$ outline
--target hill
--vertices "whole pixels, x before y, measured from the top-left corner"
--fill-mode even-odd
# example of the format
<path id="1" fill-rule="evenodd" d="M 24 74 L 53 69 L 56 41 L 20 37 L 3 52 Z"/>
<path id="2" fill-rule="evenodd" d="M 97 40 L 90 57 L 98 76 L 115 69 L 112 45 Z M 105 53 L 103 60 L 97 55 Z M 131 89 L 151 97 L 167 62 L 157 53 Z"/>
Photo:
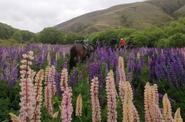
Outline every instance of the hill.
<path id="1" fill-rule="evenodd" d="M 9 39 L 17 29 L 14 28 L 6 24 L 2 23 L 0 23 L 0 39 Z"/>
<path id="2" fill-rule="evenodd" d="M 26 41 L 31 41 L 31 39 L 35 37 L 35 33 L 33 33 L 29 31 L 25 30 L 21 30 L 13 27 L 9 25 L 2 23 L 0 23 L 0 40 L 3 42 L 7 41 L 5 40 L 13 39 L 19 41 L 25 42 Z"/>
<path id="3" fill-rule="evenodd" d="M 185 0 L 149 0 L 147 1 L 120 5 L 114 6 L 110 8 L 103 10 L 97 11 L 80 16 L 66 22 L 57 25 L 54 27 L 61 31 L 68 32 L 73 32 L 77 33 L 84 34 L 90 33 L 107 29 L 108 28 L 114 28 L 127 27 L 139 29 L 147 28 L 153 26 L 151 25 L 156 25 L 158 26 L 163 25 L 179 17 L 181 17 L 185 15 Z"/>

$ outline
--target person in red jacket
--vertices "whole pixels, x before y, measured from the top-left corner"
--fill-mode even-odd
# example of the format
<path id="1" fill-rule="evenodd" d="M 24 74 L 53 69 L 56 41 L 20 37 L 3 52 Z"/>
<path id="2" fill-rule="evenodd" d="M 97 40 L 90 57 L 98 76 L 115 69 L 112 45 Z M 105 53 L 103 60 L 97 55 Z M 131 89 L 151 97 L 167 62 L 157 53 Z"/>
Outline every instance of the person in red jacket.
<path id="1" fill-rule="evenodd" d="M 119 48 L 124 48 L 126 44 L 126 40 L 122 38 L 120 39 Z"/>

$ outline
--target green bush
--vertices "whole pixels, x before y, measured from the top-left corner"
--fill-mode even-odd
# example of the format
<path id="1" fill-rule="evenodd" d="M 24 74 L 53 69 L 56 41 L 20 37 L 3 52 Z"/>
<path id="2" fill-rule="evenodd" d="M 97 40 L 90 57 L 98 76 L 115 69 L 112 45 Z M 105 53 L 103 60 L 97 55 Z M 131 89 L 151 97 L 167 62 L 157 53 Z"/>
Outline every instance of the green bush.
<path id="1" fill-rule="evenodd" d="M 69 34 L 65 34 L 65 43 L 74 43 L 75 40 L 83 40 L 85 38 L 83 36 L 78 34 L 72 33 L 67 33 Z"/>
<path id="2" fill-rule="evenodd" d="M 11 26 L 1 23 L 0 24 L 0 39 L 10 39 L 13 34 L 16 30 L 11 27 Z"/>
<path id="3" fill-rule="evenodd" d="M 140 47 L 144 46 L 148 46 L 150 39 L 149 41 L 149 37 L 144 34 L 144 32 L 138 32 L 140 31 L 134 33 L 129 37 L 128 41 L 132 43 L 130 44 L 133 44 Z"/>
<path id="4" fill-rule="evenodd" d="M 65 37 L 64 39 L 64 34 L 63 33 L 59 31 L 54 28 L 46 28 L 38 34 L 38 38 L 39 42 L 46 43 L 55 44 L 60 43 L 58 44 L 64 43 Z"/>
<path id="5" fill-rule="evenodd" d="M 21 42 L 26 42 L 31 41 L 34 37 L 35 39 L 35 34 L 28 31 L 17 31 L 13 34 L 12 38 Z"/>
<path id="6" fill-rule="evenodd" d="M 179 33 L 177 33 L 169 37 L 170 42 L 169 40 L 169 46 L 172 47 L 184 47 L 185 45 L 185 34 Z"/>
<path id="7" fill-rule="evenodd" d="M 171 40 L 164 38 L 162 39 L 161 39 L 155 43 L 155 45 L 156 47 L 165 48 L 169 47 L 169 41 Z"/>

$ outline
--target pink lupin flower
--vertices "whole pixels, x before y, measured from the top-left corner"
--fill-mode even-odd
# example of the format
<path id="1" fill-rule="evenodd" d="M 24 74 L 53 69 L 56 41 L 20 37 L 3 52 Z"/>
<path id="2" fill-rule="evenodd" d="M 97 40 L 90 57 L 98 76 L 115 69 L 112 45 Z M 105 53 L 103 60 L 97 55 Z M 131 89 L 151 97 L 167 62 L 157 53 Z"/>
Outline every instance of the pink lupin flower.
<path id="1" fill-rule="evenodd" d="M 119 79 L 119 94 L 121 98 L 123 104 L 123 100 L 124 92 L 123 91 L 125 90 L 122 90 L 122 86 L 124 83 L 125 81 L 126 83 L 126 79 L 125 70 L 124 61 L 123 57 L 120 56 L 118 60 L 118 67 L 117 67 Z"/>
<path id="2" fill-rule="evenodd" d="M 123 122 L 139 122 L 139 116 L 135 106 L 134 107 L 133 100 L 133 92 L 130 84 L 127 80 L 122 86 L 123 87 L 122 89 L 124 92 L 124 96 L 121 98 L 125 99 L 121 101 L 123 101 Z"/>
<path id="3" fill-rule="evenodd" d="M 71 122 L 72 120 L 73 107 L 72 104 L 72 91 L 70 87 L 66 87 L 63 94 L 62 95 L 61 110 L 61 118 L 62 122 Z"/>
<path id="4" fill-rule="evenodd" d="M 152 85 L 151 86 L 148 82 L 145 86 L 144 95 L 144 99 L 145 115 L 145 121 L 150 122 L 161 122 L 163 121 L 163 117 L 159 107 L 158 89 L 156 84 Z"/>
<path id="5" fill-rule="evenodd" d="M 44 101 L 47 110 L 50 116 L 53 116 L 54 113 L 52 100 L 56 92 L 55 77 L 56 70 L 54 66 L 50 66 L 52 67 L 47 67 L 45 73 L 45 80 L 46 84 L 45 91 L 45 103 Z"/>
<path id="6" fill-rule="evenodd" d="M 107 122 L 117 122 L 117 118 L 116 103 L 116 93 L 115 84 L 113 71 L 111 70 L 108 74 L 107 78 L 106 79 L 106 84 L 107 100 L 108 113 Z"/>
<path id="7" fill-rule="evenodd" d="M 91 106 L 92 110 L 92 122 L 101 122 L 101 116 L 100 105 L 98 96 L 99 92 L 99 84 L 97 76 L 96 78 L 95 76 L 92 80 L 90 92 L 91 92 L 91 104 L 92 108 Z"/>
<path id="8" fill-rule="evenodd" d="M 29 122 L 33 120 L 33 116 L 35 104 L 35 91 L 33 83 L 33 72 L 30 67 L 32 64 L 33 57 L 33 53 L 34 52 L 30 51 L 27 54 L 23 54 L 23 60 L 21 61 L 20 72 L 21 76 L 20 83 L 21 88 L 20 97 L 21 95 L 20 102 L 20 113 L 19 117 L 22 122 Z"/>
<path id="9" fill-rule="evenodd" d="M 68 80 L 68 72 L 66 68 L 63 68 L 61 74 L 61 78 L 60 85 L 61 91 L 64 91 L 67 86 L 68 88 L 68 82 L 67 84 Z"/>
<path id="10" fill-rule="evenodd" d="M 44 70 L 40 70 L 37 74 L 35 78 L 35 86 L 36 96 L 35 97 L 36 103 L 34 111 L 33 122 L 40 122 L 41 120 L 40 121 L 41 117 L 41 110 L 40 112 L 42 101 L 42 82 L 44 78 Z"/>
<path id="11" fill-rule="evenodd" d="M 51 68 L 50 72 L 48 76 L 48 82 L 51 82 L 52 86 L 51 89 L 53 97 L 56 93 L 56 84 L 55 80 L 56 70 L 55 66 L 51 66 Z"/>

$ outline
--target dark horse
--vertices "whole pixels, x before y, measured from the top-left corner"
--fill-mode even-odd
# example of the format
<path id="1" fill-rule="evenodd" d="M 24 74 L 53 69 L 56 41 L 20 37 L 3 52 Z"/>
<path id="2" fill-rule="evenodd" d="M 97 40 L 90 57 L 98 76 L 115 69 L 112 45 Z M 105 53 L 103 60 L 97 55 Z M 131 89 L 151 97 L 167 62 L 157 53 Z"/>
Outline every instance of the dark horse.
<path id="1" fill-rule="evenodd" d="M 86 60 L 95 49 L 93 45 L 87 44 L 75 44 L 71 47 L 70 52 L 70 56 L 69 67 L 70 65 L 69 70 L 71 70 L 74 66 L 75 68 L 76 64 L 82 62 Z"/>

